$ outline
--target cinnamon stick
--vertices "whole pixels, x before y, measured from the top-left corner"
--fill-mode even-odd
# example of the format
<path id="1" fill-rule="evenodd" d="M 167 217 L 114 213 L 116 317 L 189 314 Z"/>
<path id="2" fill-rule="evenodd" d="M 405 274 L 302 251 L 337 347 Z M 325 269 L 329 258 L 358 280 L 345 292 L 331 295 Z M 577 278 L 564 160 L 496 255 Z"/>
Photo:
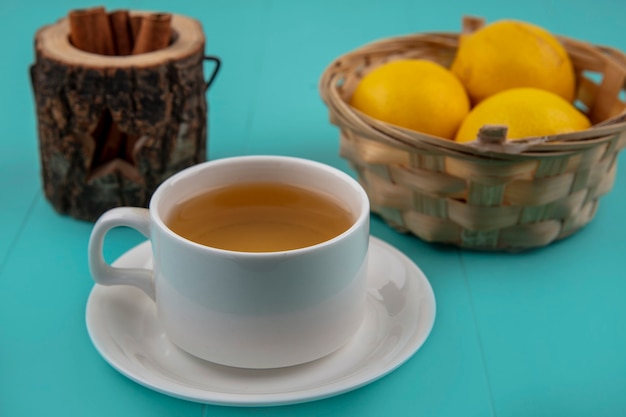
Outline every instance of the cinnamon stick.
<path id="1" fill-rule="evenodd" d="M 116 55 L 129 55 L 132 53 L 133 45 L 132 30 L 130 24 L 129 12 L 126 10 L 117 10 L 109 13 L 109 21 L 115 45 Z"/>
<path id="2" fill-rule="evenodd" d="M 138 54 L 150 52 L 165 48 L 169 45 L 171 38 L 171 14 L 163 13 L 151 14 L 143 16 L 143 17 L 133 49 L 133 54 Z"/>
<path id="3" fill-rule="evenodd" d="M 132 35 L 133 42 L 133 46 L 136 42 L 142 21 L 142 16 L 140 15 L 131 15 L 129 19 L 130 19 L 131 37 Z"/>
<path id="4" fill-rule="evenodd" d="M 104 7 L 93 7 L 93 8 L 73 10 L 69 12 L 70 36 L 70 42 L 77 48 L 87 52 L 105 55 L 115 55 L 115 50 L 112 33 L 110 28 L 108 17 L 105 11 Z"/>

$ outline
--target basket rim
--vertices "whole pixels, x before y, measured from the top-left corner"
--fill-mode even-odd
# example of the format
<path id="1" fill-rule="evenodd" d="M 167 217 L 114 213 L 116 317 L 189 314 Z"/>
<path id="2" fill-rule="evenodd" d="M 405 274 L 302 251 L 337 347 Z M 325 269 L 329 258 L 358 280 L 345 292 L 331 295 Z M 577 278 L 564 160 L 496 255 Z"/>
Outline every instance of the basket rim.
<path id="1" fill-rule="evenodd" d="M 396 126 L 370 117 L 353 108 L 341 97 L 340 86 L 346 74 L 355 64 L 372 61 L 372 57 L 381 56 L 381 61 L 393 56 L 401 57 L 403 53 L 415 46 L 437 48 L 451 52 L 456 50 L 461 32 L 434 31 L 399 35 L 375 40 L 360 46 L 335 58 L 323 71 L 319 81 L 318 87 L 322 100 L 327 106 L 331 115 L 331 122 L 341 127 L 348 128 L 374 139 L 392 146 L 412 150 L 451 154 L 466 158 L 481 157 L 507 159 L 525 157 L 545 157 L 576 153 L 609 141 L 616 135 L 626 132 L 626 107 L 620 113 L 585 130 L 570 133 L 518 139 L 499 145 L 487 145 L 478 141 L 462 143 Z M 606 62 L 626 75 L 626 54 L 612 47 L 594 44 L 564 36 L 556 35 L 565 48 L 568 54 L 588 54 Z M 621 83 L 619 91 L 626 92 L 626 83 Z"/>

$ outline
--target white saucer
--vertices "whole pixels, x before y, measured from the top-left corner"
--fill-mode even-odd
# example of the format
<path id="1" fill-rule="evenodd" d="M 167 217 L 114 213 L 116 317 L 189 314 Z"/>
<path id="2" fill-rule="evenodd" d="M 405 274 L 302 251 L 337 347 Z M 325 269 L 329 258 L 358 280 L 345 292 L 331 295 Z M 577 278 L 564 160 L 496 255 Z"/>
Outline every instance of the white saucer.
<path id="1" fill-rule="evenodd" d="M 145 386 L 162 393 L 187 400 L 211 404 L 249 406 L 292 404 L 324 398 L 343 393 L 365 385 L 391 372 L 411 357 L 423 344 L 431 331 L 435 316 L 435 298 L 430 284 L 420 269 L 400 251 L 372 236 L 370 243 L 367 314 L 362 325 L 353 339 L 338 351 L 317 361 L 292 367 L 266 370 L 252 370 L 226 367 L 201 360 L 184 352 L 170 342 L 157 321 L 155 305 L 144 293 L 134 287 L 94 285 L 88 300 L 86 311 L 86 323 L 91 340 L 104 359 L 125 376 Z M 152 263 L 150 242 L 144 242 L 127 252 L 115 262 L 116 266 L 150 268 Z"/>

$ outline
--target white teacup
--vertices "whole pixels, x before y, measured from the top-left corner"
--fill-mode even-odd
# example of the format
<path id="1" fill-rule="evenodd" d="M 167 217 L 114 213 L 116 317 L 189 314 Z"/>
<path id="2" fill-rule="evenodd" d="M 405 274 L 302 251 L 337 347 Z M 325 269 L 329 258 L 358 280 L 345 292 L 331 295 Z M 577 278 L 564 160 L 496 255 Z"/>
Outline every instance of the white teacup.
<path id="1" fill-rule="evenodd" d="M 94 226 L 89 244 L 89 267 L 94 280 L 101 285 L 132 285 L 141 289 L 156 302 L 158 319 L 172 342 L 190 354 L 215 363 L 244 368 L 270 368 L 290 366 L 315 360 L 336 351 L 353 336 L 363 320 L 366 296 L 366 276 L 369 235 L 369 202 L 366 194 L 359 184 L 347 174 L 324 164 L 297 158 L 273 156 L 243 156 L 211 161 L 184 170 L 165 181 L 154 193 L 148 209 L 126 207 L 116 208 L 104 213 Z M 347 231 L 325 242 L 304 248 L 277 252 L 239 252 L 213 248 L 190 241 L 176 234 L 166 225 L 165 220 L 175 205 L 205 190 L 251 181 L 279 182 L 314 190 L 330 196 L 342 204 L 352 215 L 353 223 Z M 106 264 L 102 252 L 104 238 L 109 229 L 118 226 L 133 227 L 151 240 L 154 263 L 154 270 L 119 268 Z"/>

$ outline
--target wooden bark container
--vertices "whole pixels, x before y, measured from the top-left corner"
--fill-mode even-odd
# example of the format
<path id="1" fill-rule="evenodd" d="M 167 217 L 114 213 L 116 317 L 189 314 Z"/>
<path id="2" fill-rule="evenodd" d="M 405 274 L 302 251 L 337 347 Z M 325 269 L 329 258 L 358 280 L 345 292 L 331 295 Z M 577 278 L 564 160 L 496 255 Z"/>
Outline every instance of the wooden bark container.
<path id="1" fill-rule="evenodd" d="M 40 29 L 35 38 L 36 61 L 31 68 L 31 78 L 35 98 L 44 192 L 47 198 L 58 212 L 80 219 L 92 221 L 110 208 L 125 205 L 145 207 L 157 186 L 176 171 L 206 160 L 207 124 L 207 104 L 205 92 L 219 68 L 219 59 L 204 56 L 205 39 L 200 22 L 180 15 L 171 15 L 172 41 L 167 48 L 148 53 L 124 56 L 108 56 L 89 53 L 76 48 L 69 42 L 69 24 L 67 18 Z M 204 79 L 202 62 L 206 59 L 216 61 L 215 71 L 208 82 Z"/>

